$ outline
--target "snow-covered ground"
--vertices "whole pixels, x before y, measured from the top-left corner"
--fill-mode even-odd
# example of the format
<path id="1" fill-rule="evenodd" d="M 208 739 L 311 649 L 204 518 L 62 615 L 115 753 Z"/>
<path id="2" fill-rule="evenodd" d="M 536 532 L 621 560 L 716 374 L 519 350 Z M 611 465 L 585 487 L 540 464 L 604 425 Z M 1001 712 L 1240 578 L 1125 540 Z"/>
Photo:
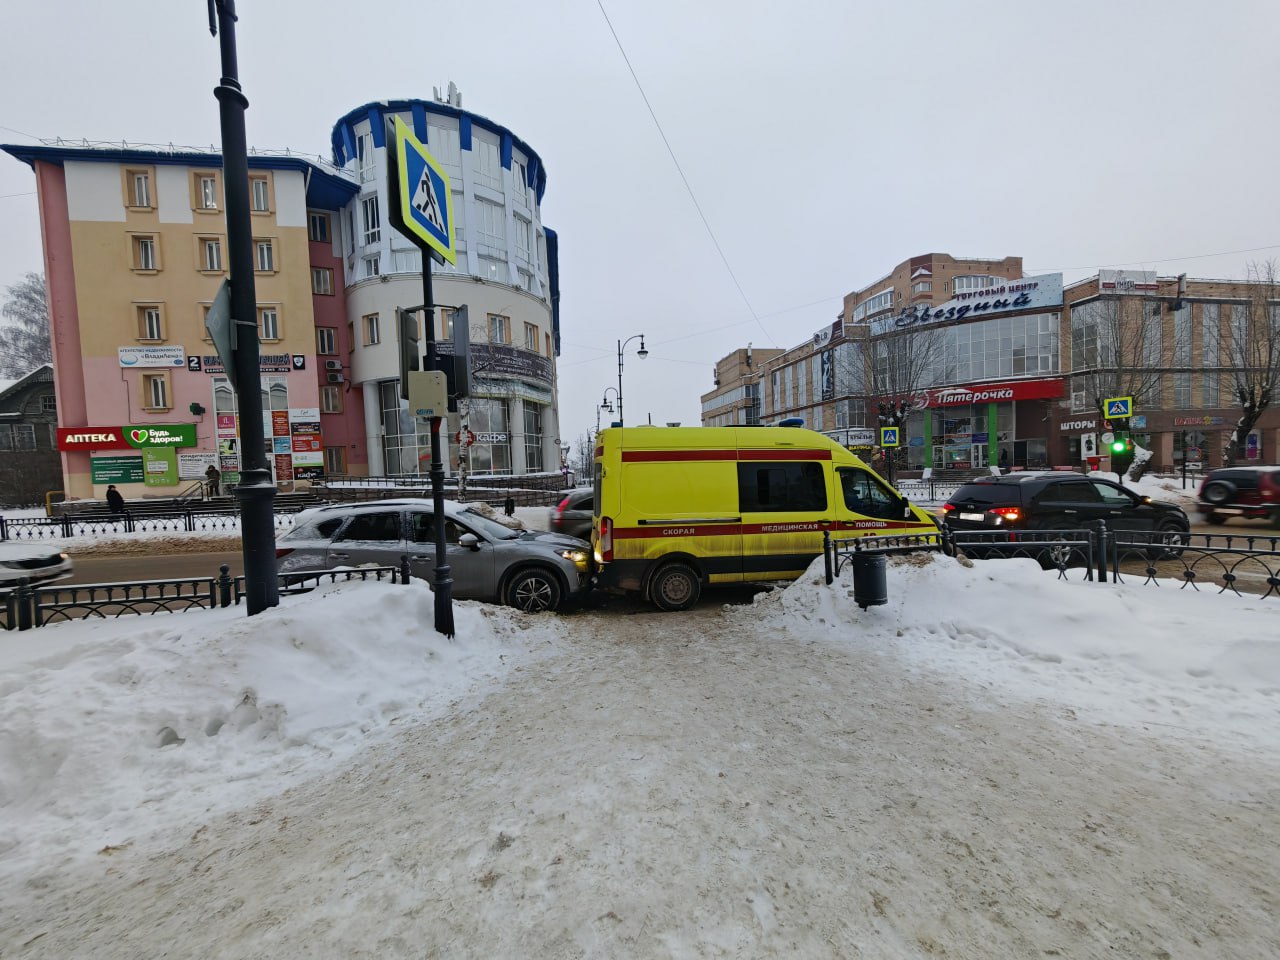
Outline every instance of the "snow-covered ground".
<path id="1" fill-rule="evenodd" d="M 827 587 L 818 561 L 803 580 L 744 605 L 663 615 L 633 606 L 535 617 L 474 603 L 455 603 L 456 639 L 433 632 L 433 598 L 425 583 L 332 585 L 249 619 L 238 609 L 62 625 L 0 637 L 0 957 L 803 957 L 948 958 L 1280 957 L 1280 603 L 1160 588 L 1060 581 L 1028 560 L 973 563 L 928 554 L 890 564 L 888 605 L 859 610 L 846 577 Z"/>

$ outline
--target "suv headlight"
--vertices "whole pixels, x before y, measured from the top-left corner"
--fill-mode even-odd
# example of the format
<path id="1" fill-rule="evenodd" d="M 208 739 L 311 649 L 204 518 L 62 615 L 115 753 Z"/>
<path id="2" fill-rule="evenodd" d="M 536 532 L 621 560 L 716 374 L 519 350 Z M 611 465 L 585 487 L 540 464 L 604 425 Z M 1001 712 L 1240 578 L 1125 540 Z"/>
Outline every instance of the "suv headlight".
<path id="1" fill-rule="evenodd" d="M 565 549 L 558 551 L 558 555 L 571 562 L 576 566 L 585 569 L 588 562 L 588 554 L 586 550 Z"/>

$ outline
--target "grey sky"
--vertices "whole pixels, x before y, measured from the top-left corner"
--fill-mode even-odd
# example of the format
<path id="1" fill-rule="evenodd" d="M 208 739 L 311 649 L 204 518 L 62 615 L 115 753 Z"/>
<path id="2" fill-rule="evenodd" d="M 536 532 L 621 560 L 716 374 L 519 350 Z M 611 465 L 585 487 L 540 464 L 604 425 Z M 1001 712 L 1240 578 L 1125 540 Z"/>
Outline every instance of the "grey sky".
<path id="1" fill-rule="evenodd" d="M 560 233 L 563 353 L 559 361 L 563 441 L 594 428 L 601 394 L 617 382 L 616 341 L 643 332 L 651 355 L 641 362 L 629 349 L 624 378 L 627 423 L 697 422 L 716 359 L 740 345 L 793 347 L 836 317 L 844 293 L 871 283 L 904 258 L 932 251 L 977 257 L 1022 256 L 1028 272 L 1064 271 L 1068 283 L 1107 265 L 1240 279 L 1248 261 L 1280 255 L 1274 166 L 1280 132 L 1275 116 L 1280 8 L 1273 0 L 1125 2 L 763 2 L 752 0 L 604 0 L 605 8 L 746 298 L 725 268 L 667 152 L 595 0 L 426 4 L 387 0 L 357 6 L 308 0 L 239 1 L 239 48 L 250 144 L 325 155 L 333 120 L 368 100 L 431 96 L 431 87 L 457 82 L 465 108 L 508 126 L 540 153 L 549 173 L 542 220 Z M 205 0 L 52 0 L 7 8 L 0 43 L 0 141 L 25 143 L 44 136 L 217 146 L 218 44 L 208 35 Z M 28 167 L 0 157 L 0 286 L 41 267 L 35 195 Z"/>

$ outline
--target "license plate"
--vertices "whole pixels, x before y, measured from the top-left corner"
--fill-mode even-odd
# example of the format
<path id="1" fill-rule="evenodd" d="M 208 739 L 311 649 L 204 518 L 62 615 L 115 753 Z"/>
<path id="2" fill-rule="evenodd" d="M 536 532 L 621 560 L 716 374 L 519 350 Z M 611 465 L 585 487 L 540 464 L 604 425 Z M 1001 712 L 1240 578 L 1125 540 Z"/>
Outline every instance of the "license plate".
<path id="1" fill-rule="evenodd" d="M 962 512 L 958 514 L 958 519 L 964 521 L 985 522 L 985 513 L 978 513 Z"/>

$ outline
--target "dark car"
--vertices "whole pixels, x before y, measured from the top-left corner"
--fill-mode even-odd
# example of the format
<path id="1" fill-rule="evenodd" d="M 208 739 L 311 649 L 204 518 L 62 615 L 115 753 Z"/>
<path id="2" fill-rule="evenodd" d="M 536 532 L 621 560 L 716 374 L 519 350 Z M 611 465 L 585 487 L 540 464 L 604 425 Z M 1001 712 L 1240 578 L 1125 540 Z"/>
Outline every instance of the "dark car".
<path id="1" fill-rule="evenodd" d="M 589 541 L 591 534 L 593 510 L 593 487 L 578 487 L 567 491 L 550 511 L 549 523 L 551 531 Z"/>
<path id="2" fill-rule="evenodd" d="M 943 507 L 945 527 L 960 536 L 967 532 L 998 533 L 1004 531 L 1039 530 L 1082 530 L 1095 521 L 1103 519 L 1118 538 L 1162 545 L 1149 551 L 1156 557 L 1172 552 L 1171 545 L 1186 544 L 1190 525 L 1187 515 L 1179 506 L 1139 495 L 1110 480 L 1057 471 L 1016 473 L 980 478 L 960 486 Z"/>
<path id="3" fill-rule="evenodd" d="M 1231 517 L 1242 517 L 1250 519 L 1270 519 L 1275 527 L 1280 528 L 1280 466 L 1238 466 L 1212 470 L 1203 478 L 1198 496 L 1197 510 L 1208 523 L 1223 523 Z"/>
<path id="4" fill-rule="evenodd" d="M 590 586 L 589 543 L 554 533 L 513 529 L 459 503 L 445 501 L 445 542 L 454 598 L 505 604 L 530 613 L 556 610 L 569 598 L 577 597 Z M 278 568 L 282 575 L 360 565 L 399 566 L 401 556 L 407 554 L 413 576 L 432 582 L 435 564 L 434 508 L 432 500 L 408 498 L 312 508 L 298 514 L 293 529 L 277 541 Z"/>

